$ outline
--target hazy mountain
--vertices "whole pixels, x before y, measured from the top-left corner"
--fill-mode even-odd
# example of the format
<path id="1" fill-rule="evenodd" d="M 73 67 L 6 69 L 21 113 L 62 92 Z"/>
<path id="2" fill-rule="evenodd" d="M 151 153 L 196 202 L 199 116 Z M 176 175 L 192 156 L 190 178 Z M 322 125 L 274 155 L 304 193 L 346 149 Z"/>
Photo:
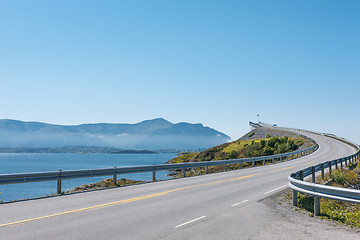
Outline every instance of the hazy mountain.
<path id="1" fill-rule="evenodd" d="M 25 122 L 16 120 L 4 119 L 0 120 L 0 147 L 4 148 L 15 147 L 52 147 L 75 146 L 89 146 L 112 147 L 127 149 L 165 149 L 194 150 L 206 148 L 230 141 L 230 137 L 209 127 L 205 127 L 201 124 L 180 123 L 174 124 L 161 118 L 151 120 L 147 120 L 136 124 L 112 124 L 106 123 L 73 125 L 69 126 L 65 125 L 57 125 L 38 122 Z"/>

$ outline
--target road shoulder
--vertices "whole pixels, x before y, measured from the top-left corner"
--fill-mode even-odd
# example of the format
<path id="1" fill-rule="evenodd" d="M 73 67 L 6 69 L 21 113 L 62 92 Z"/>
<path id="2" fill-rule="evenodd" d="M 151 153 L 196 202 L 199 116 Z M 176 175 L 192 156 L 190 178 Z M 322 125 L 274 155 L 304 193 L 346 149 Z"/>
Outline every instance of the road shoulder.
<path id="1" fill-rule="evenodd" d="M 292 201 L 290 197 L 290 190 L 286 190 L 259 201 L 263 204 L 276 215 L 276 222 L 273 222 L 267 226 L 263 234 L 264 239 L 289 239 L 290 235 L 292 239 L 337 239 L 347 239 L 347 240 L 360 238 L 360 229 L 351 228 L 338 222 L 322 219 L 318 217 L 312 217 L 309 212 L 297 208 L 292 205 Z"/>

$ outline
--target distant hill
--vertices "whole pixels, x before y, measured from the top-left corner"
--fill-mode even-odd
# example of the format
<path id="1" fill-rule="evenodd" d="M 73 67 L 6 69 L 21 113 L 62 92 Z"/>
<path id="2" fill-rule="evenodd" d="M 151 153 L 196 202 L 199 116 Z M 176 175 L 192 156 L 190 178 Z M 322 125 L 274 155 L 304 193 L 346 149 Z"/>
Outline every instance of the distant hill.
<path id="1" fill-rule="evenodd" d="M 59 125 L 36 122 L 26 122 L 8 119 L 0 119 L 0 148 L 29 147 L 53 147 L 76 146 L 91 146 L 108 147 L 126 149 L 145 149 L 152 150 L 165 149 L 188 150 L 197 150 L 207 148 L 230 141 L 230 137 L 209 127 L 205 127 L 201 124 L 180 123 L 174 124 L 161 118 L 143 121 L 135 124 L 114 124 L 106 123 L 71 125 Z"/>

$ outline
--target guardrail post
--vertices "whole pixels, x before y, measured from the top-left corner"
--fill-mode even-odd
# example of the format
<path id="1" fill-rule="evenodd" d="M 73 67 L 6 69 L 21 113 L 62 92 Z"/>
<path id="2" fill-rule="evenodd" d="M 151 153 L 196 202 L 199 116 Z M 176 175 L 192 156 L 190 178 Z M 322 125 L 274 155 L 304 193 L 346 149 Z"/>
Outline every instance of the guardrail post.
<path id="1" fill-rule="evenodd" d="M 117 173 L 117 168 L 115 165 L 114 168 L 115 174 L 113 176 L 113 181 L 114 185 L 117 185 L 117 176 L 116 171 Z"/>
<path id="2" fill-rule="evenodd" d="M 343 168 L 343 158 L 341 158 L 340 161 L 340 166 L 342 170 Z"/>
<path id="3" fill-rule="evenodd" d="M 253 159 L 252 163 L 252 167 L 256 166 L 255 165 L 255 161 Z"/>
<path id="4" fill-rule="evenodd" d="M 335 165 L 337 171 L 338 169 L 338 162 L 339 161 L 335 160 Z"/>
<path id="5" fill-rule="evenodd" d="M 316 216 L 320 216 L 320 197 L 318 196 L 314 196 L 314 215 Z"/>
<path id="6" fill-rule="evenodd" d="M 321 166 L 321 176 L 323 180 L 324 178 L 324 163 L 322 163 Z"/>
<path id="7" fill-rule="evenodd" d="M 242 166 L 243 162 L 241 160 L 240 165 L 240 169 L 242 169 Z"/>
<path id="8" fill-rule="evenodd" d="M 156 165 L 154 164 L 155 171 L 154 169 L 152 172 L 152 181 L 156 181 Z"/>
<path id="9" fill-rule="evenodd" d="M 347 163 L 348 161 L 347 162 L 348 158 L 346 157 L 344 158 L 345 162 L 345 166 L 346 166 L 349 164 Z"/>
<path id="10" fill-rule="evenodd" d="M 263 160 L 263 165 L 265 165 L 265 160 Z"/>
<path id="11" fill-rule="evenodd" d="M 209 168 L 210 167 L 206 166 L 206 174 L 209 174 Z"/>
<path id="12" fill-rule="evenodd" d="M 62 181 L 61 177 L 62 179 L 62 170 L 58 170 L 59 172 L 59 179 L 57 181 L 57 194 L 61 194 Z"/>
<path id="13" fill-rule="evenodd" d="M 227 171 L 227 164 L 224 164 L 224 171 Z"/>
<path id="14" fill-rule="evenodd" d="M 293 200 L 293 206 L 298 206 L 298 192 L 296 190 L 292 190 Z"/>
<path id="15" fill-rule="evenodd" d="M 304 179 L 304 170 L 300 170 L 300 180 L 303 181 Z"/>
<path id="16" fill-rule="evenodd" d="M 183 171 L 183 176 L 185 179 L 186 175 L 186 168 L 184 168 Z"/>
<path id="17" fill-rule="evenodd" d="M 274 163 L 274 158 L 272 158 L 272 163 Z"/>
<path id="18" fill-rule="evenodd" d="M 330 161 L 328 161 L 329 171 L 330 176 L 331 175 L 332 169 L 331 164 L 333 163 Z"/>
<path id="19" fill-rule="evenodd" d="M 312 175 L 312 182 L 315 183 L 315 166 L 313 166 L 311 167 Z"/>

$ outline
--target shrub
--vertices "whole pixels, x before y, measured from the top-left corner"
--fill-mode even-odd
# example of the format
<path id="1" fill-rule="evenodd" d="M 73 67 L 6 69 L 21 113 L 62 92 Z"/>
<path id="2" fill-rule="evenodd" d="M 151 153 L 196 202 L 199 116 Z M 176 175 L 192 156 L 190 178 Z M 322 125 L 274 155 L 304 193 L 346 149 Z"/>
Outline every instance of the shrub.
<path id="1" fill-rule="evenodd" d="M 230 152 L 229 157 L 231 159 L 235 159 L 236 158 L 238 153 L 236 153 L 238 152 L 234 150 Z"/>
<path id="2" fill-rule="evenodd" d="M 266 146 L 263 150 L 263 154 L 266 155 L 273 155 L 275 150 L 274 149 L 267 146 L 267 148 Z"/>
<path id="3" fill-rule="evenodd" d="M 357 173 L 351 170 L 345 171 L 347 170 L 336 170 L 332 172 L 331 177 L 331 178 L 336 184 L 344 186 L 349 186 L 354 185 L 358 183 Z"/>
<path id="4" fill-rule="evenodd" d="M 275 137 L 271 137 L 269 141 L 267 142 L 267 146 L 270 146 L 268 147 L 274 148 L 276 143 L 277 143 L 277 138 Z"/>

